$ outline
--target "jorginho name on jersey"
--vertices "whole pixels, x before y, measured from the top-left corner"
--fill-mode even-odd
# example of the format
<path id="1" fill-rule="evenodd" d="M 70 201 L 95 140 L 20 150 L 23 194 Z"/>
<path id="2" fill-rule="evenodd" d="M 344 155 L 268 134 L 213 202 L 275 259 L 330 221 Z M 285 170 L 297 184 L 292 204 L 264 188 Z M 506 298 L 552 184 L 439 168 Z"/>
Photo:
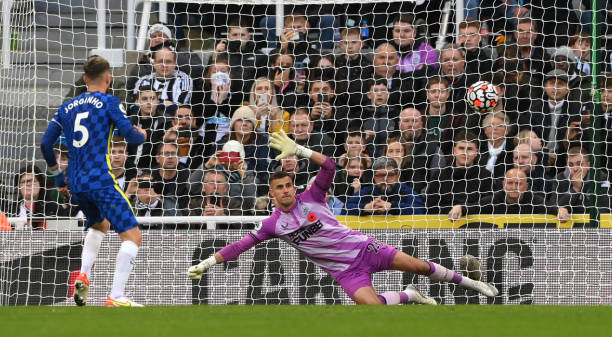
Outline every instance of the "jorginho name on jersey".
<path id="1" fill-rule="evenodd" d="M 125 109 L 117 97 L 99 92 L 86 92 L 61 104 L 53 118 L 52 122 L 59 124 L 67 141 L 70 159 L 67 174 L 68 182 L 71 192 L 76 193 L 82 191 L 94 190 L 116 184 L 112 174 L 109 153 L 110 143 L 115 127 L 119 130 L 120 134 L 125 137 L 128 143 L 140 143 L 144 142 L 144 136 L 133 129 L 133 125 L 127 117 Z"/>

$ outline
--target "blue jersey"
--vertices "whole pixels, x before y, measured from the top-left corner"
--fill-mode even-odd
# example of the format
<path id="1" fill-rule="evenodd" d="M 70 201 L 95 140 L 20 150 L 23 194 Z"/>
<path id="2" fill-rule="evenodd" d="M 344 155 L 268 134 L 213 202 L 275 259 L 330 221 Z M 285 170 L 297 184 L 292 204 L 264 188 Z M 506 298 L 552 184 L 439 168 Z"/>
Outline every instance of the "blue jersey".
<path id="1" fill-rule="evenodd" d="M 48 130 L 57 129 L 53 124 L 58 124 L 65 137 L 69 153 L 69 163 L 67 173 L 68 185 L 70 190 L 73 194 L 78 192 L 94 190 L 116 185 L 115 178 L 112 173 L 109 153 L 111 138 L 115 129 L 130 143 L 137 144 L 144 142 L 144 136 L 134 130 L 133 125 L 127 117 L 125 108 L 117 97 L 99 92 L 86 92 L 65 102 L 59 107 L 50 124 Z M 58 132 L 51 132 L 55 135 Z"/>

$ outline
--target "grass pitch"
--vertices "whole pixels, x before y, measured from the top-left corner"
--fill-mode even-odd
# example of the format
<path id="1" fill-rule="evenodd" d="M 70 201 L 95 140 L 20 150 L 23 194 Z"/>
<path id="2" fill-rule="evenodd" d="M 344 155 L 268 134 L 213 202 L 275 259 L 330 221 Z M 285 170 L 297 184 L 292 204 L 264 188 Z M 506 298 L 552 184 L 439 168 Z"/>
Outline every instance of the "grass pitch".
<path id="1" fill-rule="evenodd" d="M 612 336 L 612 307 L 546 306 L 489 306 L 467 305 L 433 307 L 408 305 L 390 307 L 376 306 L 189 306 L 132 308 L 76 307 L 0 307 L 0 336 L 77 336 L 81 337 L 164 336 L 212 336 L 216 337 L 235 336 L 309 336 L 446 336 L 528 337 L 555 336 Z"/>

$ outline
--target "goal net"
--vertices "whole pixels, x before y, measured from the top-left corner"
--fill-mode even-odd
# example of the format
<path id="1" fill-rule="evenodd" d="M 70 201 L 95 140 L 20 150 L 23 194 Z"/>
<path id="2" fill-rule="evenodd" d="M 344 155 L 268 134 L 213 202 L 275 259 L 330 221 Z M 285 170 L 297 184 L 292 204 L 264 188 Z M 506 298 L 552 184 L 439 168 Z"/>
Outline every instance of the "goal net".
<path id="1" fill-rule="evenodd" d="M 276 239 L 260 244 L 236 260 L 215 267 L 198 282 L 187 279 L 187 268 L 247 234 L 276 209 L 268 181 L 272 174 L 285 171 L 293 180 L 298 194 L 308 190 L 320 167 L 295 155 L 276 161 L 277 152 L 268 146 L 269 134 L 284 131 L 299 144 L 332 157 L 337 167 L 326 201 L 340 222 L 412 255 L 458 271 L 463 254 L 478 256 L 484 268 L 483 279 L 496 285 L 501 295 L 488 300 L 459 288 L 397 271 L 380 272 L 372 277 L 376 291 L 400 290 L 411 284 L 445 304 L 611 304 L 609 234 L 610 226 L 608 116 L 612 108 L 612 70 L 607 40 L 610 5 L 597 3 L 587 9 L 581 2 L 545 1 L 368 1 L 204 1 L 11 0 L 2 2 L 2 68 L 0 72 L 0 185 L 0 305 L 71 305 L 72 285 L 80 267 L 86 216 L 70 197 L 58 193 L 39 150 L 42 134 L 62 103 L 87 92 L 82 66 L 92 54 L 107 58 L 113 70 L 109 92 L 120 99 L 132 123 L 148 131 L 144 145 L 127 144 L 118 132 L 110 136 L 108 166 L 119 187 L 130 202 L 143 231 L 143 244 L 126 291 L 140 304 L 353 304 L 331 277 L 287 244 Z M 91 276 L 90 305 L 102 304 L 111 284 L 119 239 L 114 233 L 105 239 Z M 60 167 L 64 171 L 70 163 L 69 145 L 62 135 L 53 147 Z"/>

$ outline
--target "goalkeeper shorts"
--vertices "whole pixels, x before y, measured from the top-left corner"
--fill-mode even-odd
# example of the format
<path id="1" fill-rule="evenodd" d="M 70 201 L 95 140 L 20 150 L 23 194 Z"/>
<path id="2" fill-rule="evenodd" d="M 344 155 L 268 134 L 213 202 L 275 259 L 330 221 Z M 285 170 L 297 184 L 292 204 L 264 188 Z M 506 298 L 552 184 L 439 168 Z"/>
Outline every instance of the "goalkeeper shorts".
<path id="1" fill-rule="evenodd" d="M 366 243 L 352 264 L 344 271 L 333 273 L 332 275 L 349 296 L 352 298 L 358 289 L 367 286 L 372 286 L 371 274 L 381 271 L 391 269 L 393 259 L 398 252 L 397 248 L 381 242 L 374 238 L 370 238 Z"/>
<path id="2" fill-rule="evenodd" d="M 130 229 L 138 226 L 138 224 L 131 206 L 126 196 L 120 191 L 119 187 L 115 185 L 99 189 L 81 192 L 72 195 L 72 199 L 81 209 L 87 218 L 86 229 L 95 224 L 101 222 L 105 219 L 109 221 L 113 230 L 119 234 Z"/>

